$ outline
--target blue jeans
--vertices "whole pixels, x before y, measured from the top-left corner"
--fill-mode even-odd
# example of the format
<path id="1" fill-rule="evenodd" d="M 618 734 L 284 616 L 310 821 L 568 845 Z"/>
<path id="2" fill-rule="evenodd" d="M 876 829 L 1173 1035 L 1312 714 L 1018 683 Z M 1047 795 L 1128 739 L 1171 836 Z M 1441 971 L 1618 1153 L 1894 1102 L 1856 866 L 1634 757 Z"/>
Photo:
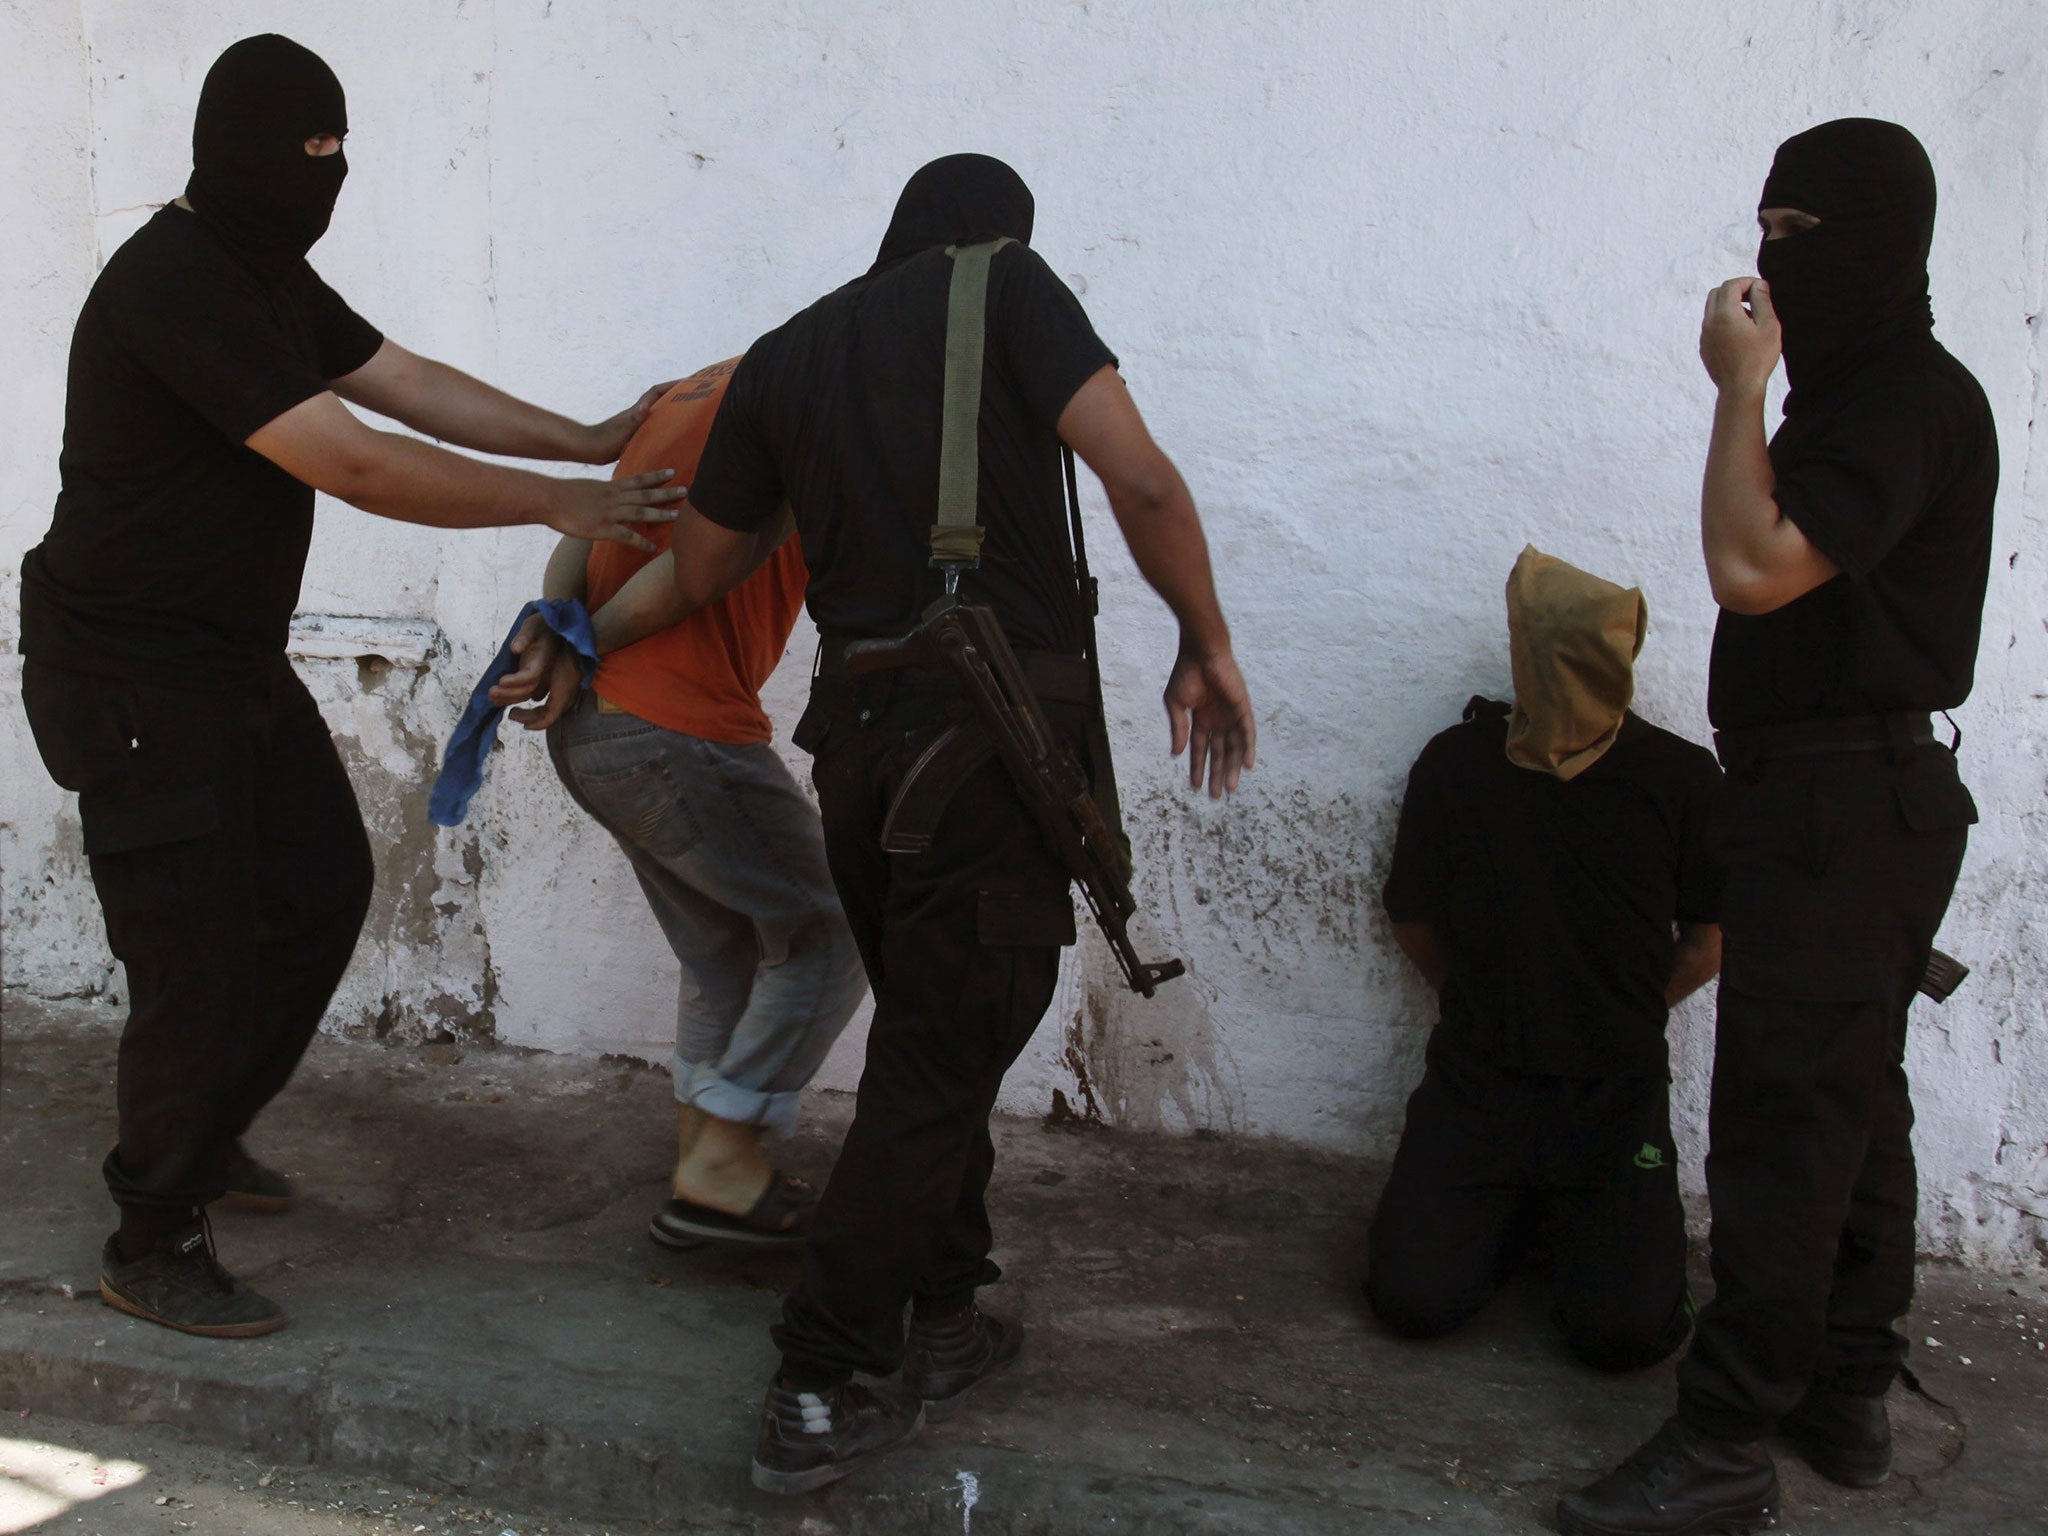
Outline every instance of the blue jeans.
<path id="1" fill-rule="evenodd" d="M 799 1095 L 866 992 L 866 975 L 827 868 L 819 818 L 769 744 L 722 744 L 670 731 L 626 712 L 600 711 L 596 694 L 588 691 L 548 732 L 551 760 L 574 800 L 618 840 L 681 967 L 674 1077 L 677 1100 L 723 1120 L 788 1131 L 796 1122 Z"/>

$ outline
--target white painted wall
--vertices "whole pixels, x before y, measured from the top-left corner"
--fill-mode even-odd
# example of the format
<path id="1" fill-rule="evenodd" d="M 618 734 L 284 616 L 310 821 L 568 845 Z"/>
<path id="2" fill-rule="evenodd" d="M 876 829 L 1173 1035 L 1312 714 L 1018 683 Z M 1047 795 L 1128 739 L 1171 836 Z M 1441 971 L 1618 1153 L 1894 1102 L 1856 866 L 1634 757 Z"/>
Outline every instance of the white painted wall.
<path id="1" fill-rule="evenodd" d="M 1080 293 L 1202 505 L 1264 732 L 1259 770 L 1233 804 L 1212 808 L 1174 785 L 1155 702 L 1174 636 L 1093 505 L 1114 722 L 1154 927 L 1194 971 L 1150 1006 L 1116 996 L 1090 948 L 1008 1091 L 1011 1108 L 1044 1109 L 1056 1086 L 1121 1125 L 1220 1128 L 1372 1153 L 1390 1149 L 1429 1019 L 1424 994 L 1391 948 L 1376 900 L 1405 766 L 1471 692 L 1507 690 L 1500 584 L 1525 541 L 1647 590 L 1653 616 L 1640 700 L 1649 716 L 1699 739 L 1711 606 L 1696 554 L 1693 509 L 1710 399 L 1692 350 L 1704 290 L 1751 265 L 1755 196 L 1777 140 L 1821 118 L 1867 112 L 1911 124 L 1932 151 L 1944 193 L 1932 271 L 1941 336 L 1982 378 L 1997 410 L 2007 467 L 1978 693 L 1964 712 L 1967 775 L 1985 812 L 1943 942 L 1978 968 L 1958 999 L 1919 1013 L 1913 1046 L 1928 1247 L 2004 1266 L 2048 1266 L 2048 1021 L 2043 985 L 2047 495 L 2033 466 L 2048 266 L 2048 13 L 2028 0 L 1518 4 L 997 0 L 694 0 L 356 0 L 353 4 L 24 0 L 0 10 L 11 89 L 0 97 L 0 329 L 14 353 L 1 373 L 0 551 L 9 569 L 42 532 L 54 487 L 65 340 L 95 264 L 183 181 L 191 108 L 207 62 L 239 34 L 281 28 L 324 53 L 350 88 L 352 176 L 317 264 L 365 313 L 408 344 L 564 410 L 609 413 L 648 382 L 725 355 L 868 262 L 902 178 L 932 154 L 975 147 L 1012 160 L 1039 194 L 1038 247 Z M 422 822 L 424 754 L 539 572 L 547 534 L 434 535 L 323 505 L 304 609 L 411 623 L 434 649 L 421 667 L 304 661 L 350 750 L 385 859 L 379 914 L 333 1020 L 350 1029 L 484 1021 L 509 1043 L 661 1055 L 670 1030 L 672 968 L 615 851 L 578 819 L 530 740 L 501 754 L 472 826 L 433 843 Z M 69 810 L 43 780 L 13 706 L 0 713 L 7 981 L 38 991 L 119 990 L 102 957 Z M 1697 1153 L 1711 1019 L 1694 1006 L 1675 1025 L 1687 1146 Z M 770 697 L 787 729 L 809 660 L 802 634 Z M 0 587 L 0 644 L 16 633 L 13 580 Z M 850 1038 L 825 1077 L 846 1086 L 858 1067 Z"/>

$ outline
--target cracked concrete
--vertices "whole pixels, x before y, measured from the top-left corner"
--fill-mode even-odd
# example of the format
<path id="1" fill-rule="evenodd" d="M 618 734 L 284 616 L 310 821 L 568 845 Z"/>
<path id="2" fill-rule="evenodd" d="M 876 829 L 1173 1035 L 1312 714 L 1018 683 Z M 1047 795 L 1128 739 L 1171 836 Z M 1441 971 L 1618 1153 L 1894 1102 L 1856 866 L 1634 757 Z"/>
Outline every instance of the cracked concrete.
<path id="1" fill-rule="evenodd" d="M 1010 1277 L 989 1302 L 1025 1318 L 1028 1355 L 970 1411 L 872 1473 L 805 1500 L 771 1501 L 745 1482 L 755 1409 L 772 1358 L 764 1331 L 793 1269 L 787 1258 L 657 1250 L 642 1235 L 669 1160 L 670 1083 L 659 1069 L 445 1042 L 424 1047 L 320 1038 L 298 1079 L 260 1125 L 255 1148 L 299 1181 L 301 1207 L 282 1219 L 220 1213 L 223 1258 L 286 1304 L 293 1326 L 272 1338 L 229 1344 L 190 1339 L 113 1314 L 95 1299 L 95 1258 L 110 1217 L 96 1173 L 110 1134 L 114 1016 L 105 1008 L 8 997 L 0 1107 L 0 1407 L 188 1437 L 266 1464 L 360 1476 L 467 1507 L 542 1509 L 562 1521 L 798 1536 L 854 1533 L 1540 1531 L 1559 1489 L 1583 1480 L 1633 1446 L 1667 1411 L 1670 1369 L 1599 1378 L 1572 1365 L 1546 1326 L 1542 1277 L 1525 1276 L 1464 1334 L 1423 1347 L 1390 1339 L 1361 1314 L 1355 1284 L 1365 1219 L 1382 1169 L 1238 1137 L 1170 1138 L 1013 1119 L 999 1125 L 998 1254 Z M 1895 1391 L 1900 1475 L 1871 1493 L 1837 1491 L 1782 1454 L 1787 1532 L 2037 1533 L 2048 1521 L 2048 1299 L 2037 1284 L 1936 1266 L 1912 1324 L 1920 1392 Z M 784 1160 L 800 1173 L 822 1174 L 847 1107 L 843 1096 L 817 1095 Z"/>

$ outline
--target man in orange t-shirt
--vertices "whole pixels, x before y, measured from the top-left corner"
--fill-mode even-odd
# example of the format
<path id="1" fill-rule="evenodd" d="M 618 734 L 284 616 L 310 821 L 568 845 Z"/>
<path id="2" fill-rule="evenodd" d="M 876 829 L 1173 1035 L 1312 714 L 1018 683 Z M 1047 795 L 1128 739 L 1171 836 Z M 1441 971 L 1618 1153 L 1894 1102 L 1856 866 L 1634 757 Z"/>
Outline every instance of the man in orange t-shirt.
<path id="1" fill-rule="evenodd" d="M 651 1236 L 675 1247 L 710 1239 L 764 1243 L 800 1241 L 814 1197 L 807 1186 L 776 1169 L 759 1148 L 762 1131 L 793 1126 L 800 1093 L 865 993 L 865 973 L 827 870 L 820 821 L 774 750 L 758 691 L 779 663 L 804 600 L 807 576 L 798 540 L 777 536 L 779 544 L 752 576 L 719 602 L 603 658 L 588 690 L 551 630 L 521 635 L 521 666 L 493 691 L 494 703 L 544 701 L 514 715 L 530 729 L 547 729 L 551 759 L 572 797 L 619 841 L 682 968 L 674 1066 L 680 1148 L 668 1203 L 651 1222 Z M 708 367 L 669 388 L 627 445 L 616 473 L 673 465 L 684 483 L 692 477 L 736 359 Z M 629 584 L 675 590 L 662 526 L 649 551 L 564 537 L 547 565 L 544 596 L 581 599 L 596 614 Z"/>

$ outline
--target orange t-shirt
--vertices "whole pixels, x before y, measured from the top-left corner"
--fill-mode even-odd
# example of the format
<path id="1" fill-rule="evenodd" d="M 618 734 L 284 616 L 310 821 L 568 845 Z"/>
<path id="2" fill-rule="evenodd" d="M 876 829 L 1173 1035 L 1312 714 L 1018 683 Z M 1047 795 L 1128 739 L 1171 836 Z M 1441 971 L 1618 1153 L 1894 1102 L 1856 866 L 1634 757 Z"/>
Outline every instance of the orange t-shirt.
<path id="1" fill-rule="evenodd" d="M 600 697 L 649 722 L 680 733 L 731 745 L 771 740 L 772 726 L 758 692 L 780 661 L 804 600 L 808 576 L 798 540 L 792 536 L 747 579 L 722 599 L 668 629 L 604 656 L 591 684 Z M 615 476 L 671 467 L 684 484 L 694 477 L 712 422 L 738 359 L 709 366 L 677 384 L 657 402 L 622 454 Z M 655 555 L 613 541 L 595 544 L 586 563 L 586 604 L 594 612 Z M 643 530 L 658 552 L 667 547 L 670 530 L 664 524 Z"/>

